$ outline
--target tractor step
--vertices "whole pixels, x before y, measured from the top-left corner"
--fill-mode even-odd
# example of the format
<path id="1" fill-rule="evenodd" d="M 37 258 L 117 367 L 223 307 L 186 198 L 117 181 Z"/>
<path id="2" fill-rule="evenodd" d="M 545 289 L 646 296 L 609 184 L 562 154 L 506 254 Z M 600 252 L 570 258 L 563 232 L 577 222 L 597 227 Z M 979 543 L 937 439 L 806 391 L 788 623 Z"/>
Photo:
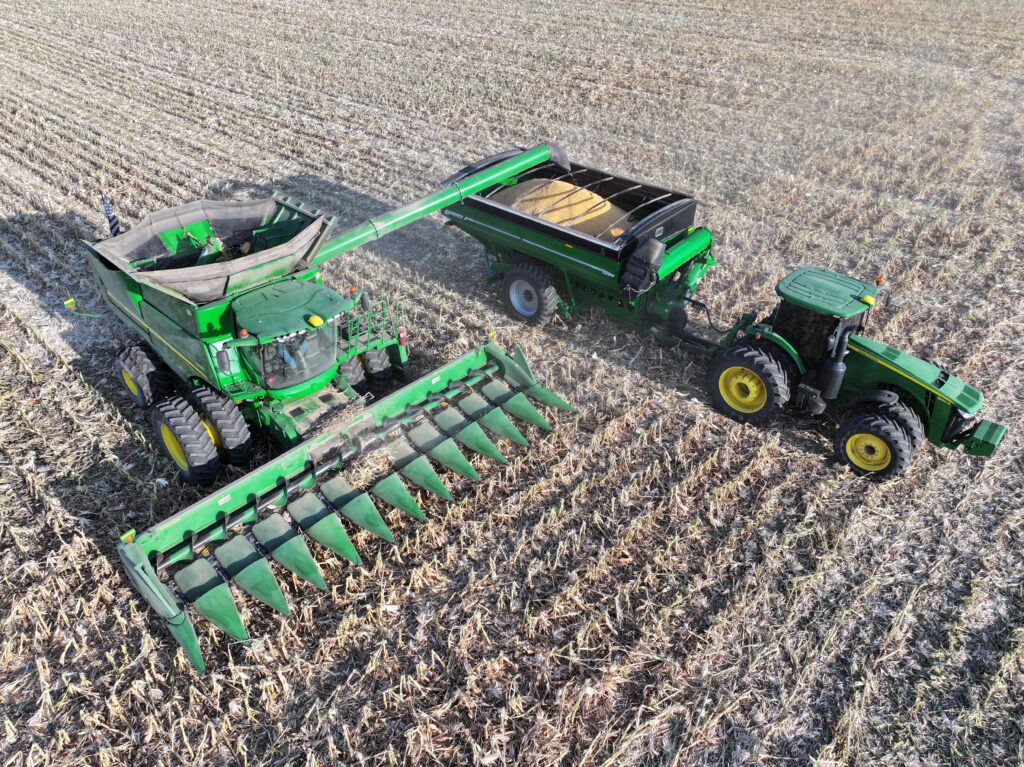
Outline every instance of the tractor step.
<path id="1" fill-rule="evenodd" d="M 356 565 L 362 561 L 347 531 L 358 527 L 387 542 L 395 539 L 377 505 L 383 503 L 418 521 L 425 517 L 409 486 L 450 501 L 452 497 L 437 468 L 474 480 L 480 476 L 463 449 L 505 464 L 495 439 L 526 445 L 527 439 L 512 418 L 546 431 L 553 427 L 538 406 L 574 411 L 562 398 L 536 382 L 520 349 L 510 355 L 491 342 L 362 410 L 358 415 L 309 439 L 233 483 L 140 534 L 127 533 L 117 548 L 131 580 L 201 674 L 206 667 L 189 612 L 200 614 L 236 641 L 248 642 L 248 634 L 234 597 L 241 592 L 287 616 L 291 611 L 268 560 L 319 589 L 328 588 L 310 546 L 310 541 Z M 355 457 L 382 449 L 392 457 L 391 472 L 364 488 L 352 486 L 340 473 Z"/>

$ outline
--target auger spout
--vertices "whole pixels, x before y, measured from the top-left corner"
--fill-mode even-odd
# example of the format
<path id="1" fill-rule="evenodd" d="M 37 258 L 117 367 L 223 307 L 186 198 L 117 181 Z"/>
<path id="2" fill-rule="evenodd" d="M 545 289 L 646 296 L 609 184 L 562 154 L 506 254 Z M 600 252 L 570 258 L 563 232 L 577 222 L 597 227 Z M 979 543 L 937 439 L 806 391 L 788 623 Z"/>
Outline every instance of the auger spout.
<path id="1" fill-rule="evenodd" d="M 561 166 L 565 164 L 564 153 L 556 143 L 542 144 L 465 176 L 451 181 L 440 190 L 401 207 L 368 220 L 335 236 L 324 244 L 310 261 L 310 266 L 316 266 L 409 224 L 432 213 L 459 202 L 483 189 L 502 182 L 542 163 L 551 161 Z"/>

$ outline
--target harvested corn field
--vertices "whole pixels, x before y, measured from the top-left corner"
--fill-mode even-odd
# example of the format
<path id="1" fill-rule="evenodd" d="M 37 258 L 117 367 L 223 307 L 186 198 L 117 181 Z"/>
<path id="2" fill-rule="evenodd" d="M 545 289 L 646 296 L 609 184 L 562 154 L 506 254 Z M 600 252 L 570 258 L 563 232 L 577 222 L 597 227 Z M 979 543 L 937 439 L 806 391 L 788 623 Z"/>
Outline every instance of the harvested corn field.
<path id="1" fill-rule="evenodd" d="M 0 755 L 5 765 L 154 764 L 1019 764 L 1024 756 L 1024 451 L 1020 408 L 1024 173 L 1024 12 L 1013 3 L 763 4 L 479 3 L 452 10 L 437 3 L 219 3 L 73 2 L 23 2 L 0 13 L 0 530 L 4 597 L 0 617 Z M 551 435 L 528 426 L 529 448 L 502 443 L 509 465 L 480 462 L 481 482 L 444 475 L 454 502 L 419 494 L 425 524 L 387 513 L 395 545 L 351 530 L 363 567 L 317 548 L 328 591 L 321 593 L 273 564 L 292 616 L 237 598 L 253 641 L 247 647 L 197 618 L 210 672 L 200 677 L 131 587 L 114 552 L 122 531 L 147 528 L 205 494 L 181 484 L 114 372 L 114 354 L 133 339 L 98 297 L 80 243 L 106 234 L 98 192 L 109 194 L 123 223 L 197 198 L 245 200 L 288 193 L 353 224 L 428 192 L 463 164 L 513 145 L 528 145 L 557 140 L 577 159 L 698 196 L 698 220 L 715 234 L 717 260 L 700 293 L 719 320 L 772 305 L 774 283 L 798 264 L 824 265 L 869 280 L 882 273 L 889 293 L 872 316 L 872 337 L 943 364 L 986 393 L 985 417 L 1010 426 L 999 451 L 987 461 L 925 446 L 905 475 L 882 485 L 854 477 L 831 456 L 832 423 L 789 415 L 764 430 L 732 422 L 709 408 L 702 358 L 636 337 L 596 312 L 538 329 L 512 321 L 483 274 L 479 244 L 432 216 L 329 263 L 325 280 L 341 291 L 355 285 L 404 304 L 416 375 L 434 369 L 494 336 L 506 349 L 519 342 L 539 379 L 579 409 L 555 419 Z M 72 295 L 81 315 L 63 310 Z"/>

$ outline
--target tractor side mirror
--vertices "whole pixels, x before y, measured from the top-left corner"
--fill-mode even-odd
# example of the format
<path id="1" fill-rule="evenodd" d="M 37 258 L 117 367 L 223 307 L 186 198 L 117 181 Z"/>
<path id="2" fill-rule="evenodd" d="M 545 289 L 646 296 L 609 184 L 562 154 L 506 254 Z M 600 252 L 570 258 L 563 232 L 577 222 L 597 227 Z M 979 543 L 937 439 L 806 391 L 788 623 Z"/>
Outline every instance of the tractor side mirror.
<path id="1" fill-rule="evenodd" d="M 228 376 L 231 372 L 231 361 L 229 353 L 226 349 L 221 349 L 216 352 L 216 360 L 219 370 Z"/>

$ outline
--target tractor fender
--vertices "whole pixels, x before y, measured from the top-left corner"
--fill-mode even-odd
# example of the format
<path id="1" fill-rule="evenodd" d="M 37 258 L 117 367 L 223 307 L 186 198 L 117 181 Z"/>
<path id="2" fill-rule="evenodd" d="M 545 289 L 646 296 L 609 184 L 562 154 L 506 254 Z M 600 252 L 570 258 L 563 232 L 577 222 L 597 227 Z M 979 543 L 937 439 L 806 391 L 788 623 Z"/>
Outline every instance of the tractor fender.
<path id="1" fill-rule="evenodd" d="M 744 332 L 758 340 L 763 339 L 772 342 L 786 352 L 796 365 L 798 370 L 801 375 L 805 373 L 807 369 L 799 354 L 789 341 L 773 331 L 768 325 L 757 324 L 745 328 Z"/>
<path id="2" fill-rule="evenodd" d="M 875 389 L 862 392 L 854 397 L 846 404 L 845 411 L 849 411 L 866 404 L 880 404 L 895 405 L 900 402 L 899 394 L 891 390 Z"/>

